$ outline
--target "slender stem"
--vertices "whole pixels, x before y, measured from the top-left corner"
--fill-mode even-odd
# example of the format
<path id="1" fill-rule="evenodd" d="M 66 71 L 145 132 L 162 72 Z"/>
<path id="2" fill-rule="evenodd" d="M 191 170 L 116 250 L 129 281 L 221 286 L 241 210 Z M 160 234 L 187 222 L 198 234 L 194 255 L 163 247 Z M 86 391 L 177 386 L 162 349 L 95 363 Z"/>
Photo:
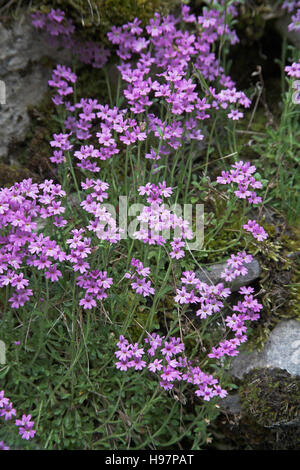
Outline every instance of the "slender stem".
<path id="1" fill-rule="evenodd" d="M 171 258 L 169 264 L 169 265 L 159 291 L 158 292 L 155 296 L 153 300 L 153 302 L 148 319 L 147 320 L 145 329 L 148 331 L 150 329 L 153 322 L 154 317 L 156 313 L 156 310 L 158 303 L 162 296 L 168 280 L 172 267 L 173 263 Z"/>
<path id="2" fill-rule="evenodd" d="M 104 67 L 104 71 L 105 79 L 107 85 L 108 93 L 110 104 L 111 108 L 113 105 L 112 93 L 111 88 L 108 74 L 107 69 L 108 68 Z"/>

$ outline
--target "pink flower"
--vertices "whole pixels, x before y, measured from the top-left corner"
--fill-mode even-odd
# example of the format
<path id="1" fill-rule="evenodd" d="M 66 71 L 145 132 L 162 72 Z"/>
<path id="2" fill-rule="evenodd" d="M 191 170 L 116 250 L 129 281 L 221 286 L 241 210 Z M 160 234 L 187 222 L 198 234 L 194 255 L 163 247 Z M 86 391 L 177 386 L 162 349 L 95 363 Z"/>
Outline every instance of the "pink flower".
<path id="1" fill-rule="evenodd" d="M 155 359 L 153 362 L 148 365 L 148 369 L 152 372 L 160 371 L 162 368 L 163 367 L 161 363 L 162 363 L 162 359 Z"/>
<path id="2" fill-rule="evenodd" d="M 82 299 L 80 300 L 79 305 L 82 305 L 84 309 L 92 309 L 94 306 L 95 308 L 97 304 L 94 298 L 88 295 L 87 295 Z"/>
<path id="3" fill-rule="evenodd" d="M 62 275 L 61 271 L 57 269 L 57 264 L 52 264 L 45 273 L 45 277 L 53 282 L 58 281 L 59 277 L 63 276 Z"/>
<path id="4" fill-rule="evenodd" d="M 261 241 L 268 238 L 268 235 L 263 228 L 264 227 L 259 226 L 255 220 L 251 220 L 249 219 L 247 223 L 248 224 L 244 224 L 243 227 L 246 231 L 250 232 L 258 241 Z"/>

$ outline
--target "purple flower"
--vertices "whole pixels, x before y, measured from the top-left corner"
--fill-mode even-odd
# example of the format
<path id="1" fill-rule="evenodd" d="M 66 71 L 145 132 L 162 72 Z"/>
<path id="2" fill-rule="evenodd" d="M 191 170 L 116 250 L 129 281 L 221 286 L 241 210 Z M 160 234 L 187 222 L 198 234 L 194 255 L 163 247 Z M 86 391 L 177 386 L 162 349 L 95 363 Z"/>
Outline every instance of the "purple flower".
<path id="1" fill-rule="evenodd" d="M 26 427 L 20 427 L 19 430 L 19 434 L 21 435 L 22 439 L 29 440 L 29 439 L 34 437 L 36 433 L 36 430 L 32 429 L 32 426 L 27 425 Z"/>
<path id="2" fill-rule="evenodd" d="M 10 450 L 10 447 L 3 442 L 5 441 L 0 441 L 0 450 Z"/>
<path id="3" fill-rule="evenodd" d="M 268 235 L 263 228 L 264 227 L 259 226 L 255 220 L 251 220 L 249 219 L 247 223 L 248 224 L 244 224 L 243 227 L 246 231 L 250 232 L 258 241 L 261 241 L 268 238 Z"/>

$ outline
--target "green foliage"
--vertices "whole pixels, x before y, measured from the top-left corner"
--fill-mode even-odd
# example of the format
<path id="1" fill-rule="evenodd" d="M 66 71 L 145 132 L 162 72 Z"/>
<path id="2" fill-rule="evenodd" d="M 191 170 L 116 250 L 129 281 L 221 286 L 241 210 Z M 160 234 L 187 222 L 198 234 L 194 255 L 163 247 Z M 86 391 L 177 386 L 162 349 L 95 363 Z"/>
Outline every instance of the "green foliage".
<path id="1" fill-rule="evenodd" d="M 288 79 L 282 83 L 282 103 L 277 103 L 281 108 L 281 113 L 279 121 L 272 126 L 267 125 L 265 131 L 262 135 L 258 134 L 254 135 L 254 142 L 253 149 L 261 157 L 258 161 L 258 167 L 264 170 L 264 175 L 269 181 L 269 196 L 272 200 L 272 206 L 285 213 L 288 221 L 296 225 L 300 223 L 300 177 L 298 169 L 300 162 L 300 133 L 299 124 L 300 112 L 299 105 L 293 102 L 294 89 L 292 79 Z M 298 55 L 294 48 L 287 48 L 293 55 L 296 62 Z M 285 45 L 283 45 L 283 57 L 280 63 L 282 69 L 284 67 Z"/>
<path id="2" fill-rule="evenodd" d="M 209 441 L 208 424 L 217 418 L 218 406 L 215 400 L 205 403 L 196 398 L 192 389 L 180 385 L 167 394 L 145 368 L 142 373 L 116 371 L 115 352 L 120 331 L 125 331 L 131 342 L 140 341 L 145 331 L 159 331 L 184 335 L 188 355 L 218 375 L 225 386 L 230 387 L 226 364 L 210 364 L 206 354 L 219 340 L 223 332 L 221 314 L 202 322 L 195 320 L 193 311 L 182 310 L 181 316 L 175 306 L 173 292 L 181 272 L 227 259 L 234 252 L 245 249 L 258 257 L 263 269 L 260 297 L 265 307 L 261 322 L 252 332 L 252 344 L 262 346 L 272 326 L 282 317 L 299 315 L 299 264 L 288 259 L 287 254 L 298 249 L 292 241 L 295 235 L 284 223 L 268 218 L 268 211 L 262 213 L 262 222 L 271 239 L 260 245 L 241 231 L 241 224 L 252 214 L 234 195 L 233 190 L 222 191 L 212 181 L 230 163 L 244 157 L 245 130 L 230 122 L 224 125 L 222 110 L 214 115 L 211 128 L 206 127 L 207 147 L 195 148 L 187 146 L 175 154 L 172 169 L 163 166 L 159 169 L 176 187 L 178 202 L 205 203 L 205 234 L 203 248 L 194 255 L 190 254 L 183 260 L 169 262 L 162 248 L 156 250 L 127 241 L 122 247 L 111 248 L 104 242 L 97 241 L 93 268 L 101 266 L 114 274 L 114 283 L 119 286 L 131 255 L 140 258 L 153 268 L 153 279 L 158 293 L 152 305 L 123 288 L 101 304 L 99 311 L 85 311 L 78 305 L 79 293 L 74 276 L 66 270 L 61 281 L 50 288 L 33 268 L 31 275 L 35 288 L 35 297 L 44 300 L 30 304 L 13 315 L 7 308 L 9 287 L 0 299 L 2 312 L 0 337 L 7 346 L 7 364 L 0 368 L 1 384 L 19 411 L 32 414 L 37 432 L 35 440 L 24 444 L 29 448 L 52 449 L 177 449 L 181 448 L 200 449 Z M 265 119 L 261 112 L 254 116 L 252 130 L 264 133 L 255 137 L 254 157 L 262 175 L 255 176 L 263 182 L 264 202 L 286 212 L 290 222 L 300 210 L 298 167 L 299 163 L 299 129 L 296 122 L 300 112 L 291 103 L 292 87 L 289 81 L 289 90 L 284 96 L 282 118 L 277 127 L 264 129 Z M 33 0 L 33 8 L 48 11 L 53 7 L 63 8 L 94 37 L 104 36 L 109 27 L 140 17 L 145 24 L 155 11 L 167 12 L 176 2 L 154 0 L 96 1 L 57 0 L 51 3 Z M 43 176 L 53 174 L 48 160 L 50 138 L 63 121 L 62 115 L 53 117 L 53 106 L 49 95 L 40 106 L 29 110 L 34 119 L 25 150 L 19 148 L 20 161 Z M 137 186 L 145 182 L 146 170 L 151 171 L 151 167 L 142 168 L 141 156 L 147 149 L 139 142 L 128 151 L 123 150 L 114 159 L 103 162 L 101 169 L 101 180 L 110 179 L 112 191 L 110 202 L 117 208 L 119 194 L 127 194 L 131 202 L 137 202 Z M 261 388 L 254 387 L 251 381 L 240 392 L 246 409 L 264 425 L 269 425 L 281 414 L 286 419 L 296 416 L 294 407 L 299 403 L 298 391 L 293 398 L 293 409 L 280 407 L 281 394 L 274 410 L 270 404 L 270 393 L 278 392 L 280 378 L 287 387 L 294 387 L 290 380 L 276 375 L 276 383 L 271 376 L 261 379 Z M 76 97 L 96 97 L 101 101 L 119 105 L 120 83 L 112 63 L 107 73 L 85 67 L 77 69 Z M 82 197 L 78 187 L 82 177 L 73 168 L 71 162 L 56 177 L 68 191 L 67 216 L 72 225 L 58 233 L 57 239 L 63 246 L 71 228 L 78 227 L 83 215 L 75 204 L 71 204 L 68 194 L 76 192 L 77 201 Z M 6 440 L 9 431 L 10 444 L 16 448 L 25 446 L 11 429 L 0 429 L 0 439 Z M 13 181 L 6 180 L 0 187 L 24 178 L 23 173 L 13 173 Z M 227 49 L 221 43 L 218 53 L 225 63 Z M 54 227 L 46 223 L 44 234 L 52 235 Z M 206 87 L 205 81 L 198 77 L 200 86 Z M 267 379 L 271 391 L 264 392 Z M 169 110 L 162 110 L 167 120 Z M 264 412 L 259 415 L 262 400 Z M 128 185 L 128 174 L 133 176 Z"/>
<path id="3" fill-rule="evenodd" d="M 186 390 L 176 389 L 169 395 L 161 391 L 159 385 L 146 371 L 142 377 L 135 373 L 125 374 L 116 371 L 114 363 L 114 354 L 117 330 L 113 326 L 94 319 L 92 328 L 88 325 L 89 320 L 80 316 L 77 325 L 73 325 L 68 310 L 64 309 L 57 318 L 45 317 L 44 312 L 36 312 L 24 314 L 24 326 L 23 335 L 19 336 L 19 329 L 14 328 L 14 322 L 11 317 L 6 319 L 1 335 L 9 347 L 7 353 L 7 365 L 0 370 L 1 381 L 14 404 L 25 413 L 30 412 L 36 423 L 37 434 L 35 439 L 26 446 L 32 449 L 103 449 L 176 449 L 179 443 L 187 439 L 193 449 L 198 449 L 206 441 L 207 435 L 205 420 L 214 420 L 219 411 L 213 402 L 204 407 L 188 405 L 185 396 L 194 393 Z M 11 432 L 10 444 L 17 448 L 25 444 Z M 0 429 L 0 439 L 7 441 L 7 427 Z M 14 345 L 10 331 L 14 331 L 14 337 L 21 340 L 21 345 Z M 70 337 L 72 327 L 76 327 L 73 344 Z"/>

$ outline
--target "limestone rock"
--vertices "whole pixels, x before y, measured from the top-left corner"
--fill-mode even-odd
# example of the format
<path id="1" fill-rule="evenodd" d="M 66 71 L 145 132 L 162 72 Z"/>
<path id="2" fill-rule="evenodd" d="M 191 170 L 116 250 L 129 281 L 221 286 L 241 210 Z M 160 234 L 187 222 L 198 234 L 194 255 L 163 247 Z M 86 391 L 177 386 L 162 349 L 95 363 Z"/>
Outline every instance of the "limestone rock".
<path id="1" fill-rule="evenodd" d="M 246 265 L 248 272 L 246 276 L 239 276 L 233 280 L 230 286 L 232 292 L 238 291 L 241 286 L 250 284 L 252 282 L 260 276 L 261 270 L 260 266 L 257 260 L 254 257 L 251 262 Z M 196 271 L 196 276 L 199 280 L 208 284 L 216 284 L 225 281 L 221 278 L 221 274 L 224 270 L 226 266 L 226 263 L 218 263 L 210 266 L 209 270 L 205 268 Z"/>
<path id="2" fill-rule="evenodd" d="M 30 123 L 27 108 L 30 105 L 36 105 L 41 101 L 48 87 L 48 81 L 51 75 L 51 66 L 47 66 L 42 64 L 40 59 L 45 56 L 53 59 L 54 63 L 62 63 L 66 64 L 70 63 L 70 51 L 57 50 L 48 44 L 42 34 L 36 31 L 32 26 L 28 15 L 24 15 L 13 23 L 9 28 L 0 23 L 0 79 L 5 85 L 5 104 L 1 104 L 0 121 L 0 157 L 4 158 L 8 156 L 8 151 L 9 145 L 13 142 L 21 142 L 24 138 L 26 134 Z M 8 157 L 13 163 L 13 158 Z"/>
<path id="3" fill-rule="evenodd" d="M 251 370 L 255 368 L 277 368 L 284 369 L 292 375 L 300 376 L 300 321 L 294 320 L 287 320 L 279 323 L 270 334 L 265 346 L 261 352 L 255 351 L 250 353 L 248 352 L 242 352 L 232 360 L 231 374 L 240 379 Z"/>

